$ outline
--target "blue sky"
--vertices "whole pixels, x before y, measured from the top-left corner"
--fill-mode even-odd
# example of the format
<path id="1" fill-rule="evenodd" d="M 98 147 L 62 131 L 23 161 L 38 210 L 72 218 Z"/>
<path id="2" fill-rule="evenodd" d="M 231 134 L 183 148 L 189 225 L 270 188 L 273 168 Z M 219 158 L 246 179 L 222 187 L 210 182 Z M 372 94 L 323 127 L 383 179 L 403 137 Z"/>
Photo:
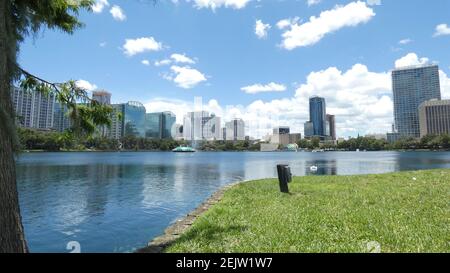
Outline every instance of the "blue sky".
<path id="1" fill-rule="evenodd" d="M 275 125 L 290 125 L 293 131 L 303 132 L 303 124 L 308 118 L 308 96 L 317 94 L 326 97 L 329 114 L 336 114 L 338 134 L 342 136 L 370 133 L 382 133 L 388 131 L 393 120 L 389 70 L 397 66 L 435 62 L 440 65 L 443 97 L 450 98 L 450 18 L 450 1 L 394 0 L 345 1 L 321 0 L 163 0 L 154 5 L 149 1 L 100 0 L 94 8 L 94 12 L 83 12 L 80 19 L 87 25 L 71 36 L 57 31 L 44 30 L 35 37 L 27 40 L 22 46 L 19 61 L 24 68 L 51 81 L 79 80 L 85 87 L 105 89 L 113 94 L 113 102 L 139 101 L 145 104 L 148 112 L 170 110 L 176 113 L 180 122 L 184 112 L 192 110 L 194 97 L 202 97 L 204 108 L 222 116 L 223 122 L 234 117 L 243 117 L 247 122 L 249 134 L 262 137 Z"/>

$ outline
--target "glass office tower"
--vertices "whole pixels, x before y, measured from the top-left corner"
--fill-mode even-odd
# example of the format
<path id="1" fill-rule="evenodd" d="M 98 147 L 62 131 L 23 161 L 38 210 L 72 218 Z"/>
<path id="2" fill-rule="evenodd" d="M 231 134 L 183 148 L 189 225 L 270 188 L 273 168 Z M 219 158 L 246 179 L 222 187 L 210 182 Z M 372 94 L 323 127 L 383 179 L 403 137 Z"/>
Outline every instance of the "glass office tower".
<path id="1" fill-rule="evenodd" d="M 146 131 L 145 135 L 149 138 L 166 139 L 172 138 L 172 131 L 175 125 L 176 121 L 176 115 L 171 112 L 159 112 L 157 113 L 150 113 L 146 114 Z"/>
<path id="2" fill-rule="evenodd" d="M 326 108 L 325 99 L 321 97 L 315 96 L 310 98 L 309 102 L 310 114 L 310 121 L 312 122 L 313 126 L 313 135 L 316 136 L 326 136 L 327 134 L 326 125 L 327 121 L 326 116 Z"/>
<path id="3" fill-rule="evenodd" d="M 409 137 L 420 138 L 419 107 L 423 102 L 433 99 L 441 99 L 439 76 L 439 69 L 437 65 L 423 65 L 421 66 L 407 67 L 396 69 L 392 71 L 392 82 L 394 105 L 394 112 L 395 124 L 398 132 L 401 137 Z"/>
<path id="4" fill-rule="evenodd" d="M 145 120 L 146 116 L 146 109 L 141 103 L 132 101 L 125 104 L 124 107 L 123 122 L 124 120 L 124 135 L 127 136 L 145 137 L 145 128 L 146 124 Z"/>

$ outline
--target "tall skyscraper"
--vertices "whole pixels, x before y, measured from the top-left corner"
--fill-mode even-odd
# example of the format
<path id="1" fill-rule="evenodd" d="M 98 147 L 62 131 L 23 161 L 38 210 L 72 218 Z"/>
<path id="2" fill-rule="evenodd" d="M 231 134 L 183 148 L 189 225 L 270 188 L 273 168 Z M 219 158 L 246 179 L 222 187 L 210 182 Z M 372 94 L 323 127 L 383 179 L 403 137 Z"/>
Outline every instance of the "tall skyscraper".
<path id="1" fill-rule="evenodd" d="M 422 103 L 419 107 L 420 138 L 428 135 L 433 135 L 450 134 L 450 100 L 432 100 Z"/>
<path id="2" fill-rule="evenodd" d="M 315 96 L 310 98 L 309 102 L 310 110 L 310 120 L 313 124 L 313 135 L 316 136 L 326 136 L 326 108 L 325 99 L 321 97 Z"/>
<path id="3" fill-rule="evenodd" d="M 245 122 L 241 119 L 234 119 L 233 121 L 227 122 L 225 127 L 226 129 L 226 140 L 235 141 L 241 140 L 245 140 Z"/>
<path id="4" fill-rule="evenodd" d="M 17 121 L 19 126 L 27 128 L 42 129 L 44 130 L 53 129 L 54 125 L 54 113 L 55 97 L 53 93 L 45 95 L 40 92 L 34 91 L 26 91 L 20 88 L 12 88 L 12 101 L 13 107 L 17 116 Z"/>
<path id="5" fill-rule="evenodd" d="M 112 114 L 111 121 L 111 125 L 108 132 L 108 137 L 112 139 L 119 139 L 123 137 L 124 135 L 124 121 L 123 123 L 125 108 L 125 104 L 112 104 L 111 106 L 114 110 Z"/>
<path id="6" fill-rule="evenodd" d="M 111 93 L 108 92 L 104 90 L 100 90 L 96 91 L 93 91 L 92 96 L 92 100 L 97 102 L 103 105 L 111 105 Z M 104 125 L 99 125 L 101 126 L 97 126 L 96 133 L 100 135 L 102 137 L 107 137 L 109 134 L 110 127 L 109 129 L 108 126 Z"/>
<path id="7" fill-rule="evenodd" d="M 134 101 L 130 101 L 124 105 L 123 120 L 124 135 L 127 136 L 145 137 L 145 128 L 146 124 L 145 119 L 146 110 L 143 104 L 139 102 Z"/>
<path id="8" fill-rule="evenodd" d="M 53 127 L 56 131 L 61 132 L 63 132 L 71 127 L 71 123 L 70 119 L 68 115 L 68 107 L 58 102 L 55 102 L 54 111 L 54 122 Z"/>
<path id="9" fill-rule="evenodd" d="M 146 137 L 152 138 L 163 139 L 167 139 L 172 138 L 172 132 L 174 128 L 176 120 L 176 115 L 171 112 L 160 112 L 156 113 L 146 113 Z"/>
<path id="10" fill-rule="evenodd" d="M 328 135 L 330 136 L 332 140 L 337 140 L 336 132 L 335 117 L 334 115 L 330 115 L 328 114 L 326 115 L 328 123 L 329 133 Z"/>
<path id="11" fill-rule="evenodd" d="M 93 91 L 92 96 L 92 100 L 94 100 L 100 103 L 101 104 L 110 105 L 111 103 L 111 93 L 108 92 L 104 90 L 100 90 L 96 91 Z"/>
<path id="12" fill-rule="evenodd" d="M 188 112 L 184 118 L 183 131 L 184 139 L 192 141 L 193 140 L 218 140 L 222 139 L 221 119 L 213 114 L 209 115 L 208 111 L 199 111 L 195 112 Z"/>
<path id="13" fill-rule="evenodd" d="M 419 110 L 420 104 L 428 100 L 436 99 L 440 100 L 441 98 L 439 76 L 439 69 L 437 65 L 420 65 L 422 66 L 407 67 L 396 69 L 392 71 L 392 83 L 394 102 L 394 110 L 395 126 L 400 136 L 405 137 L 412 137 L 416 138 L 420 137 Z"/>

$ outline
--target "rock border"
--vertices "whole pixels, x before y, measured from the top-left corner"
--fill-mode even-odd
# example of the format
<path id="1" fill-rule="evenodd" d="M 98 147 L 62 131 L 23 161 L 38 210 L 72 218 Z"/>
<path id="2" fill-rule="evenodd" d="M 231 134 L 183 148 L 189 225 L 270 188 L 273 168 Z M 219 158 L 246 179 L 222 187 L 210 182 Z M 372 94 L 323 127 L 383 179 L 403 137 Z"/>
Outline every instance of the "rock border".
<path id="1" fill-rule="evenodd" d="M 222 199 L 225 192 L 233 187 L 247 181 L 240 181 L 238 182 L 232 183 L 224 186 L 214 193 L 205 201 L 194 210 L 182 218 L 175 221 L 175 222 L 165 229 L 164 234 L 156 237 L 145 247 L 139 249 L 134 252 L 138 253 L 162 253 L 165 249 L 171 245 L 178 239 L 192 226 L 196 219 L 202 215 L 214 205 L 218 203 Z"/>

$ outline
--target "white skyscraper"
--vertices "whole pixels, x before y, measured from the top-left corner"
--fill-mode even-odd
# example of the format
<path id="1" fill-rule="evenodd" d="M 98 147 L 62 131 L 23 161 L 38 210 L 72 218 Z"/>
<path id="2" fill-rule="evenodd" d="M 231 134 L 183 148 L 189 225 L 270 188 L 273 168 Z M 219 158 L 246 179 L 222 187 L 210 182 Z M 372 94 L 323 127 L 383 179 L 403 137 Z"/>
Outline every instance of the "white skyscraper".
<path id="1" fill-rule="evenodd" d="M 221 119 L 213 114 L 209 115 L 208 111 L 198 111 L 196 112 L 190 112 L 184 117 L 183 128 L 183 135 L 185 140 L 218 140 L 222 139 L 221 128 Z"/>
<path id="2" fill-rule="evenodd" d="M 235 119 L 231 121 L 226 123 L 225 128 L 226 126 L 226 140 L 236 141 L 239 140 L 245 140 L 245 122 L 241 119 Z"/>
<path id="3" fill-rule="evenodd" d="M 19 88 L 14 88 L 12 91 L 12 101 L 15 112 L 18 117 L 18 122 L 21 127 L 40 129 L 52 129 L 54 125 L 54 112 L 55 96 L 52 94 L 45 95 L 39 92 L 33 91 L 28 92 L 23 90 Z"/>

